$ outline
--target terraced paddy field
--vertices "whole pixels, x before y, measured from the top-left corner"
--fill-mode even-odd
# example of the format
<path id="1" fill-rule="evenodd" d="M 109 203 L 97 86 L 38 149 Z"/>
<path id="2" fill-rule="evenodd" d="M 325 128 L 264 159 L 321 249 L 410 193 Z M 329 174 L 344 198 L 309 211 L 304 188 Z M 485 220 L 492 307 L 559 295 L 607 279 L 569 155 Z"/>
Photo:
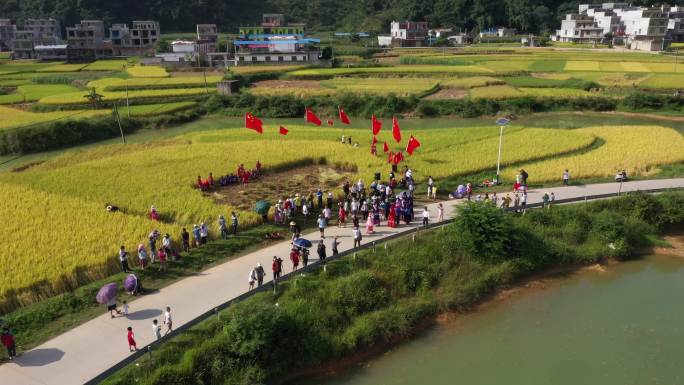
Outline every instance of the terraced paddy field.
<path id="1" fill-rule="evenodd" d="M 0 199 L 13 203 L 3 206 L 1 215 L 14 218 L 6 227 L 14 242 L 0 260 L 10 268 L 0 273 L 1 296 L 18 295 L 27 303 L 85 282 L 106 276 L 118 270 L 115 257 L 118 246 L 122 244 L 132 250 L 155 227 L 177 238 L 181 228 L 205 221 L 210 227 L 212 237 L 216 235 L 216 218 L 233 210 L 239 211 L 242 227 L 257 224 L 260 218 L 250 210 L 238 210 L 228 198 L 218 201 L 201 193 L 193 185 L 198 175 L 206 176 L 210 172 L 217 176 L 234 171 L 237 164 L 253 165 L 258 159 L 270 172 L 325 161 L 328 167 L 347 170 L 356 178 L 371 179 L 374 172 L 389 170 L 385 155 L 373 156 L 368 149 L 372 137 L 366 120 L 355 119 L 351 128 L 313 127 L 301 125 L 301 120 L 266 120 L 263 136 L 244 129 L 242 120 L 218 118 L 198 121 L 177 130 L 175 135 L 133 143 L 95 146 L 67 151 L 20 171 L 0 174 Z M 536 126 L 515 124 L 506 129 L 503 146 L 504 176 L 510 181 L 519 167 L 525 167 L 534 183 L 558 180 L 563 169 L 570 168 L 574 178 L 611 177 L 617 168 L 626 168 L 634 176 L 654 174 L 662 165 L 684 163 L 684 139 L 679 131 L 664 125 L 647 124 L 627 126 L 591 125 L 573 129 L 546 128 L 535 118 Z M 498 128 L 482 120 L 471 124 L 458 121 L 421 119 L 401 121 L 405 137 L 416 135 L 422 146 L 404 163 L 414 169 L 419 183 L 431 175 L 438 181 L 456 176 L 465 178 L 491 171 L 495 167 L 498 141 Z M 396 144 L 386 129 L 377 136 L 380 142 L 387 142 L 393 150 L 402 150 L 406 143 Z M 146 218 L 150 205 L 156 205 L 161 214 L 162 222 L 154 222 Z M 286 186 L 274 186 L 268 193 L 285 196 L 296 192 Z M 353 137 L 358 147 L 339 144 L 341 134 Z M 109 213 L 103 209 L 106 201 L 120 206 L 123 212 Z M 291 131 L 287 136 L 278 135 L 277 129 L 282 123 Z M 31 234 L 21 231 L 28 223 L 32 229 Z M 76 212 L 82 220 L 73 221 Z M 244 208 L 244 196 L 238 200 Z"/>

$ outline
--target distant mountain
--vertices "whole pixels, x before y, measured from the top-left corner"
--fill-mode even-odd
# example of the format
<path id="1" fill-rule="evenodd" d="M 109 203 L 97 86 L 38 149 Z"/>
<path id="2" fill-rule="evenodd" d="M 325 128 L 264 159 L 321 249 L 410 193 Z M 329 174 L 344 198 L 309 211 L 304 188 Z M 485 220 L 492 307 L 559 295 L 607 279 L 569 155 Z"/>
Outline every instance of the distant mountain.
<path id="1" fill-rule="evenodd" d="M 193 32 L 196 23 L 217 23 L 223 33 L 237 32 L 237 26 L 260 24 L 261 13 L 285 13 L 291 21 L 307 22 L 310 30 L 324 30 L 389 32 L 389 21 L 401 19 L 427 20 L 431 27 L 455 27 L 468 31 L 496 26 L 505 26 L 517 28 L 522 31 L 540 32 L 553 30 L 558 27 L 564 14 L 577 9 L 578 1 L 548 0 L 113 0 L 0 0 L 0 18 L 11 18 L 21 23 L 25 18 L 52 17 L 59 18 L 63 25 L 71 25 L 82 19 L 101 19 L 108 23 L 126 22 L 149 19 L 160 21 L 163 32 Z M 634 4 L 654 4 L 653 0 L 646 0 Z M 679 0 L 675 3 L 683 4 L 684 0 Z"/>

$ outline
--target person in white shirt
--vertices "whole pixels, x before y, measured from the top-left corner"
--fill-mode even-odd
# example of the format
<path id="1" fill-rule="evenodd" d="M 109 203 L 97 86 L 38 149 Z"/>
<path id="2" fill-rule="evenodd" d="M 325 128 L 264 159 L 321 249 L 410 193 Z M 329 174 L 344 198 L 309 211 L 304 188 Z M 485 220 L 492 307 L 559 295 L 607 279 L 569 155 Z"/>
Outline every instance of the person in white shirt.
<path id="1" fill-rule="evenodd" d="M 157 319 L 155 319 L 154 318 L 152 327 L 154 338 L 155 336 L 155 340 L 157 340 L 161 339 L 161 327 L 158 323 Z"/>
<path id="2" fill-rule="evenodd" d="M 430 215 L 429 211 L 427 206 L 425 206 L 422 215 L 422 224 L 425 226 L 427 226 L 429 221 Z"/>
<path id="3" fill-rule="evenodd" d="M 164 324 L 167 325 L 167 329 L 165 333 L 165 335 L 171 332 L 172 332 L 172 319 L 170 306 L 169 308 L 167 305 L 165 313 L 165 317 Z"/>
<path id="4" fill-rule="evenodd" d="M 565 185 L 569 185 L 569 170 L 567 169 L 563 172 L 562 176 L 563 184 Z"/>
<path id="5" fill-rule="evenodd" d="M 361 232 L 358 227 L 354 227 L 352 231 L 353 235 L 354 243 L 354 247 L 358 247 L 361 246 L 362 235 Z"/>

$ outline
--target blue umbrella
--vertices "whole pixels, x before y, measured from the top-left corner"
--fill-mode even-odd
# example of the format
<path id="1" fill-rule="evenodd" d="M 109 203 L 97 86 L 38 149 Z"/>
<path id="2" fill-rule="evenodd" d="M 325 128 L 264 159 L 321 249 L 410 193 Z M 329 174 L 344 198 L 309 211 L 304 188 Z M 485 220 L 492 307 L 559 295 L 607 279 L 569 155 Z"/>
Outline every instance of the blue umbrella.
<path id="1" fill-rule="evenodd" d="M 303 238 L 298 238 L 298 239 L 294 241 L 294 245 L 304 248 L 310 248 L 312 247 L 312 243 L 308 240 Z"/>

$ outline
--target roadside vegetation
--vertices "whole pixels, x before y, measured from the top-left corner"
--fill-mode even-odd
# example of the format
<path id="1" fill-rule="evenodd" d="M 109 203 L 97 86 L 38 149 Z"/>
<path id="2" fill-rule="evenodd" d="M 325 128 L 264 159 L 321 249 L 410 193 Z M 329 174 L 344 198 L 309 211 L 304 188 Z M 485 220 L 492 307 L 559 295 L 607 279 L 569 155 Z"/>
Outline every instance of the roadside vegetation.
<path id="1" fill-rule="evenodd" d="M 320 269 L 304 274 L 296 274 L 278 285 L 277 294 L 265 291 L 232 306 L 215 317 L 156 346 L 151 359 L 146 355 L 105 382 L 109 384 L 137 384 L 273 383 L 348 355 L 411 337 L 417 329 L 440 313 L 468 311 L 475 304 L 501 287 L 512 284 L 527 274 L 549 268 L 579 266 L 603 261 L 607 258 L 624 259 L 634 258 L 645 248 L 658 243 L 657 235 L 684 222 L 684 193 L 667 193 L 657 196 L 634 194 L 608 201 L 529 211 L 524 217 L 505 213 L 488 203 L 468 204 L 460 208 L 454 224 L 420 234 L 415 240 L 405 239 L 328 263 L 325 270 Z"/>

